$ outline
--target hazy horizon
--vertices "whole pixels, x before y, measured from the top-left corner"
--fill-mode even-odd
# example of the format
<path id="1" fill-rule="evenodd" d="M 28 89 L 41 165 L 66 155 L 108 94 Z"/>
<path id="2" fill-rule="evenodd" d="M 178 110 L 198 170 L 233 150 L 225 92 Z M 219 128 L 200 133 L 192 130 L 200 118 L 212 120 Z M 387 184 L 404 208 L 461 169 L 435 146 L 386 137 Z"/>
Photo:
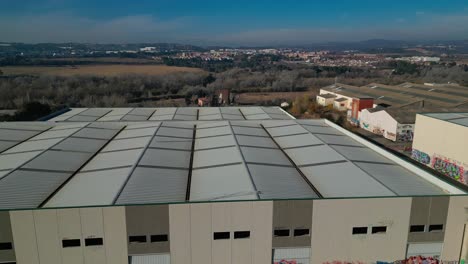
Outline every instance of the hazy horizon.
<path id="1" fill-rule="evenodd" d="M 193 1 L 153 1 L 145 0 L 134 3 L 124 0 L 105 1 L 45 0 L 27 0 L 15 2 L 8 0 L 6 6 L 0 10 L 0 42 L 47 43 L 179 43 L 206 46 L 296 46 L 329 42 L 354 42 L 376 39 L 412 41 L 437 41 L 466 39 L 468 35 L 468 2 L 456 0 L 444 1 L 410 1 L 396 0 L 389 3 L 368 0 L 354 1 L 339 0 L 324 2 L 311 1 L 305 2 L 295 0 L 287 2 L 255 1 L 238 0 L 233 4 L 211 0 Z"/>

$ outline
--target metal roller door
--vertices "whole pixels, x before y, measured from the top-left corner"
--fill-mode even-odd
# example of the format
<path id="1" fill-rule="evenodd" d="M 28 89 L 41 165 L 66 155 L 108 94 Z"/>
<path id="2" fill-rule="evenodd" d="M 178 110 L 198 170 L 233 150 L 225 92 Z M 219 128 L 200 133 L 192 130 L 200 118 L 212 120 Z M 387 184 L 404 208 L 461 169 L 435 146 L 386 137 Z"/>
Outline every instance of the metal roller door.
<path id="1" fill-rule="evenodd" d="M 274 249 L 273 255 L 274 260 L 274 264 L 309 264 L 310 262 L 310 248 L 277 248 L 279 249 Z"/>
<path id="2" fill-rule="evenodd" d="M 130 259 L 129 263 L 132 264 L 170 264 L 170 254 L 158 254 L 156 255 L 143 255 L 131 256 L 129 257 Z"/>

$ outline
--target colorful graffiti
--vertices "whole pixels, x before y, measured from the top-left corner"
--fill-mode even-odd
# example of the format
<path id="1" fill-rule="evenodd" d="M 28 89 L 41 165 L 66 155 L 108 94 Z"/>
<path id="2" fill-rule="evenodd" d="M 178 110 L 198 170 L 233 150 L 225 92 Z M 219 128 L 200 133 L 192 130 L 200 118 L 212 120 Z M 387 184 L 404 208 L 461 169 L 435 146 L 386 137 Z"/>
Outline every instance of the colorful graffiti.
<path id="1" fill-rule="evenodd" d="M 369 124 L 368 124 L 364 122 L 362 122 L 362 124 L 363 128 L 368 129 L 369 129 Z"/>
<path id="2" fill-rule="evenodd" d="M 421 163 L 428 165 L 430 164 L 431 157 L 426 153 L 423 152 L 416 149 L 413 149 L 412 152 L 411 157 L 415 160 Z"/>
<path id="3" fill-rule="evenodd" d="M 367 262 L 357 261 L 328 261 L 326 262 L 321 263 L 323 264 L 364 264 Z"/>
<path id="4" fill-rule="evenodd" d="M 408 142 L 413 141 L 413 132 L 408 132 L 410 133 L 398 133 L 397 136 L 397 140 L 399 141 Z"/>
<path id="5" fill-rule="evenodd" d="M 385 130 L 378 128 L 374 128 L 372 132 L 375 134 L 379 135 L 383 135 L 385 131 Z"/>
<path id="6" fill-rule="evenodd" d="M 297 261 L 295 260 L 282 260 L 278 261 L 275 261 L 274 264 L 297 264 Z"/>
<path id="7" fill-rule="evenodd" d="M 438 157 L 434 157 L 432 161 L 432 168 L 437 171 L 456 180 L 466 184 L 467 183 L 466 178 L 465 171 L 464 167 L 460 164 L 454 161 L 450 160 L 446 158 Z"/>

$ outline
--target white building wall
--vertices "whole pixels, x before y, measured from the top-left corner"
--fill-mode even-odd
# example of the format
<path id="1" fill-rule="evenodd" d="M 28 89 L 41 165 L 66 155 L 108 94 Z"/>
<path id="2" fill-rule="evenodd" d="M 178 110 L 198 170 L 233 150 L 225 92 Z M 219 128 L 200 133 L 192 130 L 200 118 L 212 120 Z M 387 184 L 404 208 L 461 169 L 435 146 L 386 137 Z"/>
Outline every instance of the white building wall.
<path id="1" fill-rule="evenodd" d="M 319 200 L 314 201 L 312 226 L 311 257 L 311 263 L 323 263 L 337 261 L 359 263 L 374 263 L 378 261 L 393 261 L 405 259 L 412 198 L 372 198 L 370 199 L 353 199 Z M 368 234 L 352 235 L 353 227 L 368 227 Z M 386 232 L 373 234 L 371 232 L 373 226 L 387 226 Z"/>
<path id="2" fill-rule="evenodd" d="M 416 117 L 416 123 L 414 135 L 412 158 L 442 173 L 463 183 L 468 184 L 468 127 L 460 125 L 418 114 Z"/>
<path id="3" fill-rule="evenodd" d="M 17 259 L 17 264 L 74 264 L 128 264 L 127 241 L 125 218 L 125 212 L 123 207 L 113 207 L 111 208 L 83 208 L 13 211 L 10 215 Z M 80 246 L 74 247 L 63 247 L 62 243 L 63 239 L 80 239 Z M 85 238 L 103 238 L 103 245 L 85 246 Z"/>
<path id="4" fill-rule="evenodd" d="M 363 109 L 360 114 L 360 126 L 365 129 L 375 134 L 384 136 L 386 138 L 395 142 L 397 138 L 398 126 L 398 122 L 384 110 L 372 113 L 367 110 L 368 109 Z"/>
<path id="5" fill-rule="evenodd" d="M 328 91 L 323 89 L 320 89 L 320 94 L 331 94 L 337 96 L 337 98 L 343 98 L 347 99 L 346 105 L 347 109 L 351 109 L 352 107 L 352 97 L 345 96 L 341 94 L 333 92 Z"/>
<path id="6" fill-rule="evenodd" d="M 171 244 L 171 264 L 199 263 L 203 264 L 212 263 L 235 264 L 240 263 L 244 264 L 271 263 L 272 254 L 272 228 L 273 202 L 224 202 L 220 203 L 202 203 L 186 205 L 169 205 Z M 213 240 L 214 232 L 230 232 L 230 239 Z M 235 231 L 250 231 L 250 238 L 234 239 Z"/>

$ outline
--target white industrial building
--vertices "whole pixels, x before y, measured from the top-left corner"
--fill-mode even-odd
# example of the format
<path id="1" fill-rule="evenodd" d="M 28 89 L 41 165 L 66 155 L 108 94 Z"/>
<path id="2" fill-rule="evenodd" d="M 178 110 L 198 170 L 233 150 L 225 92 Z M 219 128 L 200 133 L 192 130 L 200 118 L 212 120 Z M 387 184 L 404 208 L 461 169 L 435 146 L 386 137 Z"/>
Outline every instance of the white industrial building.
<path id="1" fill-rule="evenodd" d="M 259 107 L 223 108 L 106 108 L 73 109 L 46 122 L 13 122 L 0 124 L 0 263 L 37 264 L 139 264 L 143 263 L 182 264 L 252 264 L 288 261 L 292 263 L 360 262 L 367 263 L 398 261 L 416 255 L 436 257 L 445 261 L 460 261 L 468 259 L 468 187 L 426 171 L 326 120 L 295 120 L 279 108 Z"/>
<path id="2" fill-rule="evenodd" d="M 468 185 L 468 113 L 426 113 L 417 115 L 416 120 L 415 137 L 414 135 L 412 158 L 428 166 L 452 179 Z"/>

